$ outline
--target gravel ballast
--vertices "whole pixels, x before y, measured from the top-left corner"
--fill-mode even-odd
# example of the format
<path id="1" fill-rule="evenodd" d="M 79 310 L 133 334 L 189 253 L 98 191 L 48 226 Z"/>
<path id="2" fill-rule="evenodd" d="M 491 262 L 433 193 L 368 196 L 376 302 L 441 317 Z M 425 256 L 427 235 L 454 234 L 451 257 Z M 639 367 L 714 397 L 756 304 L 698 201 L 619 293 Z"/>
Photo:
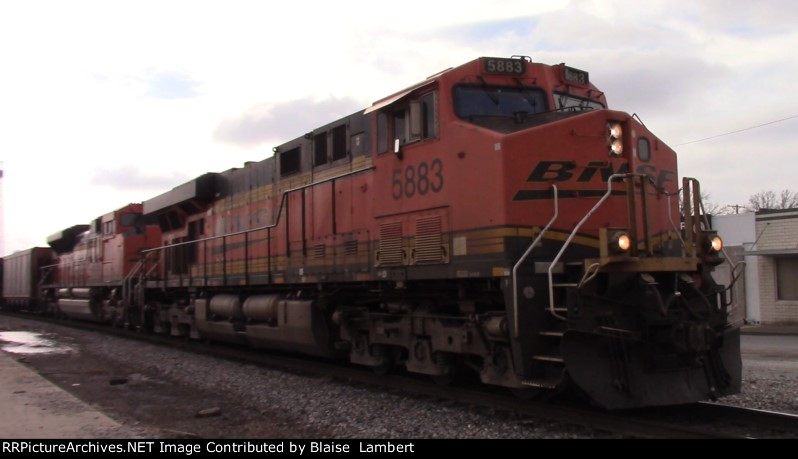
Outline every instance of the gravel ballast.
<path id="1" fill-rule="evenodd" d="M 189 353 L 176 349 L 16 318 L 0 317 L 0 330 L 32 330 L 53 334 L 55 340 L 74 349 L 71 354 L 27 356 L 28 363 L 54 381 L 123 423 L 151 429 L 150 433 L 160 437 L 247 438 L 579 438 L 610 437 L 614 435 L 539 419 L 519 419 L 506 414 L 437 399 L 343 382 L 329 377 L 313 377 Z M 798 365 L 795 360 L 774 368 L 762 359 L 753 364 L 745 358 L 743 395 L 725 398 L 724 402 L 763 409 L 798 412 Z M 82 374 L 74 368 L 84 368 Z"/>

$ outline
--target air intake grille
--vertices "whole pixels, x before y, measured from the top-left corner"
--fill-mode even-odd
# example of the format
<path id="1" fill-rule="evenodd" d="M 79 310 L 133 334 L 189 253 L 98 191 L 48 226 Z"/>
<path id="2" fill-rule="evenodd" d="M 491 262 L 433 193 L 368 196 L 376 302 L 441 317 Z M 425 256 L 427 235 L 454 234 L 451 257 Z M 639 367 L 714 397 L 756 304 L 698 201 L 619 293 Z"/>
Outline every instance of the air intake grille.
<path id="1" fill-rule="evenodd" d="M 379 260 L 379 265 L 402 264 L 403 259 L 401 221 L 392 223 L 385 223 L 380 225 Z"/>
<path id="2" fill-rule="evenodd" d="M 344 254 L 348 256 L 355 255 L 358 253 L 358 241 L 356 240 L 348 240 L 344 242 Z"/>
<path id="3" fill-rule="evenodd" d="M 435 217 L 421 218 L 416 221 L 415 258 L 416 263 L 438 263 L 442 262 L 441 240 L 441 216 L 433 216 Z"/>

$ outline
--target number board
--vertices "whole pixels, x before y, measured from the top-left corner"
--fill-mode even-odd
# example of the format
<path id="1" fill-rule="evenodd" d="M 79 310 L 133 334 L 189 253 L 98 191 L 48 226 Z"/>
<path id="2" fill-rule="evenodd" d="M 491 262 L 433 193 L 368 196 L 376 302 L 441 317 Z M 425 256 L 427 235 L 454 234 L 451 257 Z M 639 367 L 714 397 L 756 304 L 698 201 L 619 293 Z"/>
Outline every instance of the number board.
<path id="1" fill-rule="evenodd" d="M 484 64 L 484 69 L 485 73 L 498 74 L 523 75 L 525 72 L 525 67 L 526 61 L 519 59 L 493 58 L 486 58 L 483 60 Z"/>
<path id="2" fill-rule="evenodd" d="M 563 77 L 566 81 L 582 85 L 586 85 L 589 84 L 589 77 L 588 72 L 569 67 L 563 65 Z"/>

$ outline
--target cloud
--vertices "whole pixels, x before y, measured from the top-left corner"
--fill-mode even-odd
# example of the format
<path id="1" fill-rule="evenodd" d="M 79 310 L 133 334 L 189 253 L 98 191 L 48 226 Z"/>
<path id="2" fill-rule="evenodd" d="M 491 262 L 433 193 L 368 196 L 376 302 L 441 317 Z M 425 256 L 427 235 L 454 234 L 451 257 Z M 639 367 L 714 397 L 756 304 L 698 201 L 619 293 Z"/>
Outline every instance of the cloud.
<path id="1" fill-rule="evenodd" d="M 196 97 L 200 94 L 197 90 L 198 83 L 186 75 L 179 73 L 165 72 L 167 73 L 157 73 L 143 80 L 146 85 L 146 90 L 145 97 L 160 99 L 183 99 Z"/>
<path id="2" fill-rule="evenodd" d="M 746 37 L 777 35 L 793 31 L 798 20 L 798 3 L 792 0 L 769 0 L 765 2 L 752 2 L 748 0 L 706 0 L 695 4 L 700 13 L 703 27 L 721 30 L 731 34 Z"/>
<path id="3" fill-rule="evenodd" d="M 508 19 L 489 20 L 453 26 L 441 31 L 435 33 L 441 36 L 447 36 L 451 39 L 470 41 L 480 41 L 494 39 L 497 37 L 506 36 L 511 34 L 520 35 L 527 35 L 531 33 L 538 24 L 538 16 L 530 16 L 528 17 L 519 17 Z"/>
<path id="4" fill-rule="evenodd" d="M 223 120 L 215 130 L 213 135 L 216 140 L 241 146 L 249 146 L 270 140 L 286 141 L 311 130 L 327 124 L 364 108 L 363 104 L 351 98 L 331 98 L 320 101 L 315 101 L 310 98 L 302 98 L 275 104 L 270 106 L 265 104 L 253 106 L 238 116 Z"/>
<path id="5" fill-rule="evenodd" d="M 117 168 L 111 169 L 100 168 L 95 171 L 90 181 L 94 185 L 109 187 L 118 190 L 133 190 L 158 191 L 166 189 L 170 189 L 180 184 L 189 180 L 189 178 L 183 174 L 175 172 L 168 174 L 150 174 L 142 173 L 136 166 L 130 165 L 123 165 Z"/>
<path id="6" fill-rule="evenodd" d="M 606 52 L 601 61 L 591 68 L 591 77 L 607 95 L 611 107 L 628 110 L 639 110 L 644 107 L 651 111 L 684 110 L 705 97 L 714 86 L 729 83 L 733 76 L 730 70 L 721 65 L 708 63 L 697 58 L 669 52 L 648 53 L 644 52 L 627 52 L 619 54 Z"/>

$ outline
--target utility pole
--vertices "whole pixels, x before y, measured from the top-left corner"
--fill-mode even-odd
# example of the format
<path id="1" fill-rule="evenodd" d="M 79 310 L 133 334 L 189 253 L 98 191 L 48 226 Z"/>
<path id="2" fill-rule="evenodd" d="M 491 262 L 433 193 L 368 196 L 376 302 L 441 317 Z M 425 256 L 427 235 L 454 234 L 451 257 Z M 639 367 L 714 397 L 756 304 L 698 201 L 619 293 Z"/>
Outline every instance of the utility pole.
<path id="1" fill-rule="evenodd" d="M 734 208 L 735 210 L 735 214 L 739 214 L 740 208 L 746 209 L 744 205 L 740 205 L 734 204 L 736 205 L 728 205 L 725 207 Z"/>

